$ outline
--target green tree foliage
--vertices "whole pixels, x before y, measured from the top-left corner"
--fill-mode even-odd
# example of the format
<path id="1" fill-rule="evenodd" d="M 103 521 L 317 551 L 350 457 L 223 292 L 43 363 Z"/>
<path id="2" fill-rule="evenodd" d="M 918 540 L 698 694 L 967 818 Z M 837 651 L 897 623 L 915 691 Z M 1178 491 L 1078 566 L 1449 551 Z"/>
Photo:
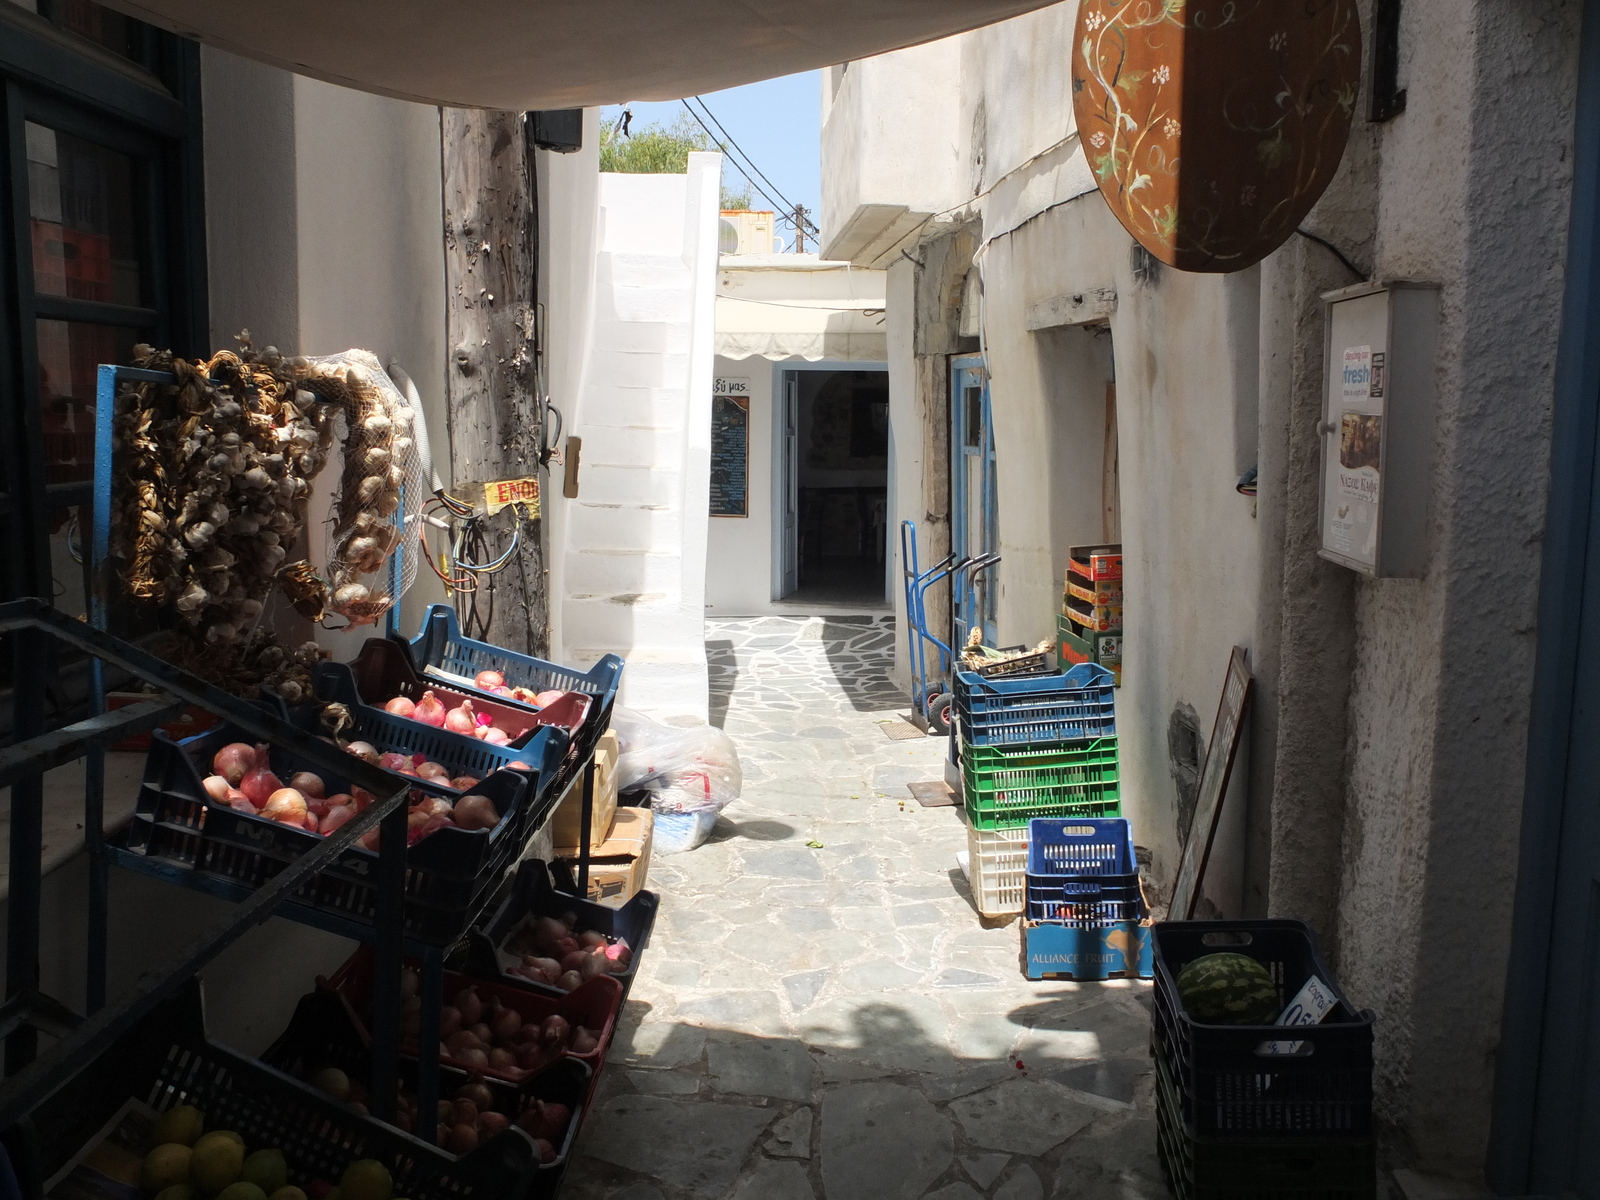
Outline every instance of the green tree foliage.
<path id="1" fill-rule="evenodd" d="M 600 171 L 605 172 L 628 173 L 687 173 L 687 156 L 692 152 L 726 152 L 726 147 L 716 141 L 686 113 L 680 113 L 671 126 L 654 123 L 633 129 L 630 135 L 624 137 L 612 122 L 602 126 L 600 140 Z M 752 208 L 753 200 L 749 184 L 742 180 L 739 189 L 730 188 L 725 173 L 721 186 L 721 206 L 724 210 Z"/>

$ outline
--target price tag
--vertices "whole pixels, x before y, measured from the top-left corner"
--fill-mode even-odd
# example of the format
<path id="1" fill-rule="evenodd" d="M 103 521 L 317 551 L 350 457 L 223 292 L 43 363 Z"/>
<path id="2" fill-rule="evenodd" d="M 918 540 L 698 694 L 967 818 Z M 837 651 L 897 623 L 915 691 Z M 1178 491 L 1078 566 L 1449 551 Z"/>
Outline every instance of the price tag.
<path id="1" fill-rule="evenodd" d="M 1320 977 L 1312 976 L 1305 983 L 1274 1024 L 1287 1026 L 1318 1025 L 1338 1003 Z M 1257 1049 L 1258 1053 L 1276 1055 L 1296 1055 L 1304 1044 L 1299 1041 L 1289 1042 L 1263 1042 Z"/>
<path id="2" fill-rule="evenodd" d="M 536 477 L 522 478 L 489 482 L 484 485 L 486 511 L 491 516 L 509 505 L 517 505 L 524 510 L 523 515 L 530 519 L 538 518 L 540 514 L 540 484 Z"/>

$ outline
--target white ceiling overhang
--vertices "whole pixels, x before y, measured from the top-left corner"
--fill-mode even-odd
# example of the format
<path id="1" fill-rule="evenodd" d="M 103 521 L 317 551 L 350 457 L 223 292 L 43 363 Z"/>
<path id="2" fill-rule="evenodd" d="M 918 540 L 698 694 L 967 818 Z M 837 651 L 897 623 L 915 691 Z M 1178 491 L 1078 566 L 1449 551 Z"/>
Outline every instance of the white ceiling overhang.
<path id="1" fill-rule="evenodd" d="M 634 100 L 669 100 L 866 57 L 947 36 L 1042 7 L 1047 0 L 107 0 L 113 8 L 218 48 L 334 83 L 388 96 L 452 106 L 520 110 L 584 107 Z"/>

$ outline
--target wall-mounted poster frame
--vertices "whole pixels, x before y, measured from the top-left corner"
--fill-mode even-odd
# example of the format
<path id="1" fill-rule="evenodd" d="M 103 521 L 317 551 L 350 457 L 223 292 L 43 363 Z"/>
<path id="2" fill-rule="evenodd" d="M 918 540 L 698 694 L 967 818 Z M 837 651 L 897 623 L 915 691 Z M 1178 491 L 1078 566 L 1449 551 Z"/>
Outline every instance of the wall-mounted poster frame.
<path id="1" fill-rule="evenodd" d="M 717 377 L 714 382 L 712 422 L 710 488 L 710 516 L 715 517 L 748 518 L 749 511 L 750 382 L 748 378 Z"/>

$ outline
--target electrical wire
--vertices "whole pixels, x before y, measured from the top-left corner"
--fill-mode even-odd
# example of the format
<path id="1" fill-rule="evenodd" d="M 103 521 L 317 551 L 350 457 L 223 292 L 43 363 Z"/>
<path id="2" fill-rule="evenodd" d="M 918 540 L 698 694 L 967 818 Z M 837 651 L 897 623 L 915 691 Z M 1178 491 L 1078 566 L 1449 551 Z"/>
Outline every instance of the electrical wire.
<path id="1" fill-rule="evenodd" d="M 785 197 L 778 187 L 756 167 L 753 160 L 719 122 L 702 97 L 693 97 L 707 116 L 726 139 L 728 145 L 734 149 L 738 154 L 784 202 L 786 208 L 792 215 L 799 207 Z M 810 221 L 805 221 L 806 228 L 815 235 L 818 231 Z"/>
<path id="2" fill-rule="evenodd" d="M 687 99 L 681 101 L 690 114 L 713 141 L 725 144 L 735 167 L 758 192 L 783 213 L 781 220 L 797 228 L 801 226 L 815 238 L 821 237 L 817 227 L 808 219 L 802 217 L 797 221 L 794 215 L 800 207 L 788 199 L 757 166 L 720 123 L 701 97 L 696 99 L 717 131 L 713 131 Z M 759 176 L 760 182 L 751 175 Z"/>

